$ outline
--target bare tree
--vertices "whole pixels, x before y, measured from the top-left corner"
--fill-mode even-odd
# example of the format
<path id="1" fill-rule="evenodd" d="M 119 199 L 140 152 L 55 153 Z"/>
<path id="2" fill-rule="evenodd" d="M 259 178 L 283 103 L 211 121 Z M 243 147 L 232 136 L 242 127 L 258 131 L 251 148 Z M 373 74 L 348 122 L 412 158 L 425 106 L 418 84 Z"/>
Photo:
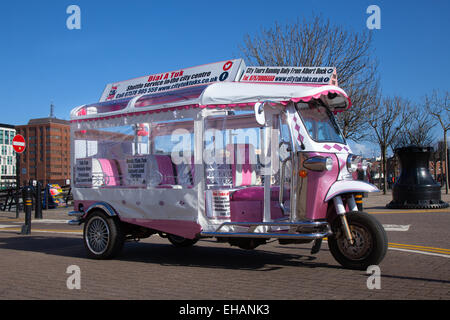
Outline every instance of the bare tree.
<path id="1" fill-rule="evenodd" d="M 392 150 L 394 153 L 396 148 L 405 147 L 410 145 L 423 146 L 429 146 L 433 143 L 434 139 L 434 135 L 432 129 L 436 125 L 435 120 L 431 114 L 426 112 L 422 109 L 417 106 L 410 106 L 410 121 L 401 128 L 399 133 L 394 139 L 391 145 Z"/>
<path id="2" fill-rule="evenodd" d="M 446 194 L 448 194 L 449 189 L 448 184 L 449 180 L 448 175 L 448 155 L 447 134 L 450 129 L 450 106 L 449 101 L 450 97 L 448 91 L 441 93 L 435 90 L 430 96 L 425 96 L 425 107 L 427 111 L 435 118 L 440 125 L 443 131 L 443 138 L 445 158 L 445 164 L 447 167 L 445 171 L 445 182 Z"/>
<path id="3" fill-rule="evenodd" d="M 410 103 L 409 101 L 399 97 L 387 97 L 379 101 L 379 105 L 377 108 L 377 112 L 371 112 L 369 115 L 369 121 L 368 121 L 373 133 L 369 136 L 369 140 L 378 144 L 380 148 L 382 165 L 382 173 L 384 181 L 383 189 L 383 193 L 386 194 L 387 178 L 387 170 L 386 166 L 387 162 L 386 155 L 388 149 L 402 131 L 402 128 L 408 125 L 410 118 Z"/>
<path id="4" fill-rule="evenodd" d="M 358 142 L 366 136 L 368 127 L 366 115 L 368 106 L 373 106 L 378 95 L 377 60 L 373 57 L 372 42 L 372 34 L 366 30 L 360 33 L 349 31 L 340 26 L 332 25 L 329 20 L 316 15 L 309 19 L 305 19 L 283 26 L 277 23 L 271 28 L 262 30 L 255 36 L 246 35 L 243 45 L 240 49 L 248 62 L 255 65 L 266 66 L 333 66 L 337 69 L 339 85 L 345 90 L 352 100 L 353 106 L 349 111 L 338 114 L 338 121 L 345 137 Z"/>

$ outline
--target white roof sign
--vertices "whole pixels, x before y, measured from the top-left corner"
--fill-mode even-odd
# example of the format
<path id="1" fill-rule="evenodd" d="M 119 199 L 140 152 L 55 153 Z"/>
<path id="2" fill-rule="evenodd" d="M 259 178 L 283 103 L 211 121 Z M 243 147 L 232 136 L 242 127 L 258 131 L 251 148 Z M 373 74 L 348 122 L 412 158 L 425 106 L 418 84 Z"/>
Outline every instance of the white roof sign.
<path id="1" fill-rule="evenodd" d="M 265 83 L 295 84 L 318 85 L 333 85 L 337 86 L 337 78 L 336 69 L 333 67 L 293 67 L 263 66 L 248 66 L 246 69 L 240 81 L 242 82 Z"/>
<path id="2" fill-rule="evenodd" d="M 245 62 L 241 59 L 233 59 L 204 65 L 155 74 L 118 82 L 108 84 L 105 88 L 99 102 L 111 101 L 117 99 L 128 98 L 145 94 L 157 93 L 199 85 L 211 84 L 217 82 L 237 81 L 245 67 Z"/>

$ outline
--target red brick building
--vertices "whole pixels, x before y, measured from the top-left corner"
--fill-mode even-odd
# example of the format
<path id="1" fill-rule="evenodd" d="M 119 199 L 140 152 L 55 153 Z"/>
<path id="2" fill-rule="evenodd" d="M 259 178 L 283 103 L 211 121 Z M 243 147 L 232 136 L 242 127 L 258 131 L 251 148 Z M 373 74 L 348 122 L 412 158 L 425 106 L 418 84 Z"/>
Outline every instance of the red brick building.
<path id="1" fill-rule="evenodd" d="M 39 181 L 44 185 L 48 183 L 56 183 L 62 185 L 66 185 L 66 180 L 70 178 L 70 122 L 68 121 L 50 117 L 48 118 L 31 119 L 27 125 L 22 125 L 16 126 L 17 134 L 23 135 L 26 142 L 26 149 L 20 156 L 20 180 L 22 185 L 30 180 L 35 180 Z"/>

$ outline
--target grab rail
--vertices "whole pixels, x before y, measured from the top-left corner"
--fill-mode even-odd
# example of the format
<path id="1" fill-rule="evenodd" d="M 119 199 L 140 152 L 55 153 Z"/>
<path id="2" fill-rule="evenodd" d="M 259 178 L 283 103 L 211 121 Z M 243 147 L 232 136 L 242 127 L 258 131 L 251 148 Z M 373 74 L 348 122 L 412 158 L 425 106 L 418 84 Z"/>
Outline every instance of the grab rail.
<path id="1" fill-rule="evenodd" d="M 280 208 L 282 209 L 283 213 L 291 211 L 285 207 L 283 200 L 284 200 L 284 193 L 285 173 L 286 162 L 291 160 L 291 157 L 288 157 L 288 158 L 282 161 L 281 166 L 280 181 L 279 200 L 278 198 Z"/>

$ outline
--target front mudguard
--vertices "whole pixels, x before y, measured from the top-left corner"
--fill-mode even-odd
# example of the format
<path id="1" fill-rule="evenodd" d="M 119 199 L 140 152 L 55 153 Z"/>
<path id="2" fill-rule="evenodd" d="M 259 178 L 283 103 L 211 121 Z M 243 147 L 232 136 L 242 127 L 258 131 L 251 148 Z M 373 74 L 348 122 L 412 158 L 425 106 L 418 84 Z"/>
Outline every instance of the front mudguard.
<path id="1" fill-rule="evenodd" d="M 331 224 L 337 216 L 336 210 L 333 202 L 333 198 L 345 194 L 354 193 L 377 192 L 381 191 L 377 187 L 372 184 L 363 181 L 353 180 L 343 180 L 341 181 L 337 181 L 332 185 L 328 191 L 324 201 L 328 203 L 327 214 L 327 221 Z M 345 198 L 344 201 L 345 204 Z"/>
<path id="2" fill-rule="evenodd" d="M 343 180 L 334 182 L 328 191 L 324 201 L 327 202 L 331 200 L 335 197 L 342 194 L 355 193 L 375 192 L 379 192 L 379 189 L 374 185 L 363 181 L 355 180 Z"/>

